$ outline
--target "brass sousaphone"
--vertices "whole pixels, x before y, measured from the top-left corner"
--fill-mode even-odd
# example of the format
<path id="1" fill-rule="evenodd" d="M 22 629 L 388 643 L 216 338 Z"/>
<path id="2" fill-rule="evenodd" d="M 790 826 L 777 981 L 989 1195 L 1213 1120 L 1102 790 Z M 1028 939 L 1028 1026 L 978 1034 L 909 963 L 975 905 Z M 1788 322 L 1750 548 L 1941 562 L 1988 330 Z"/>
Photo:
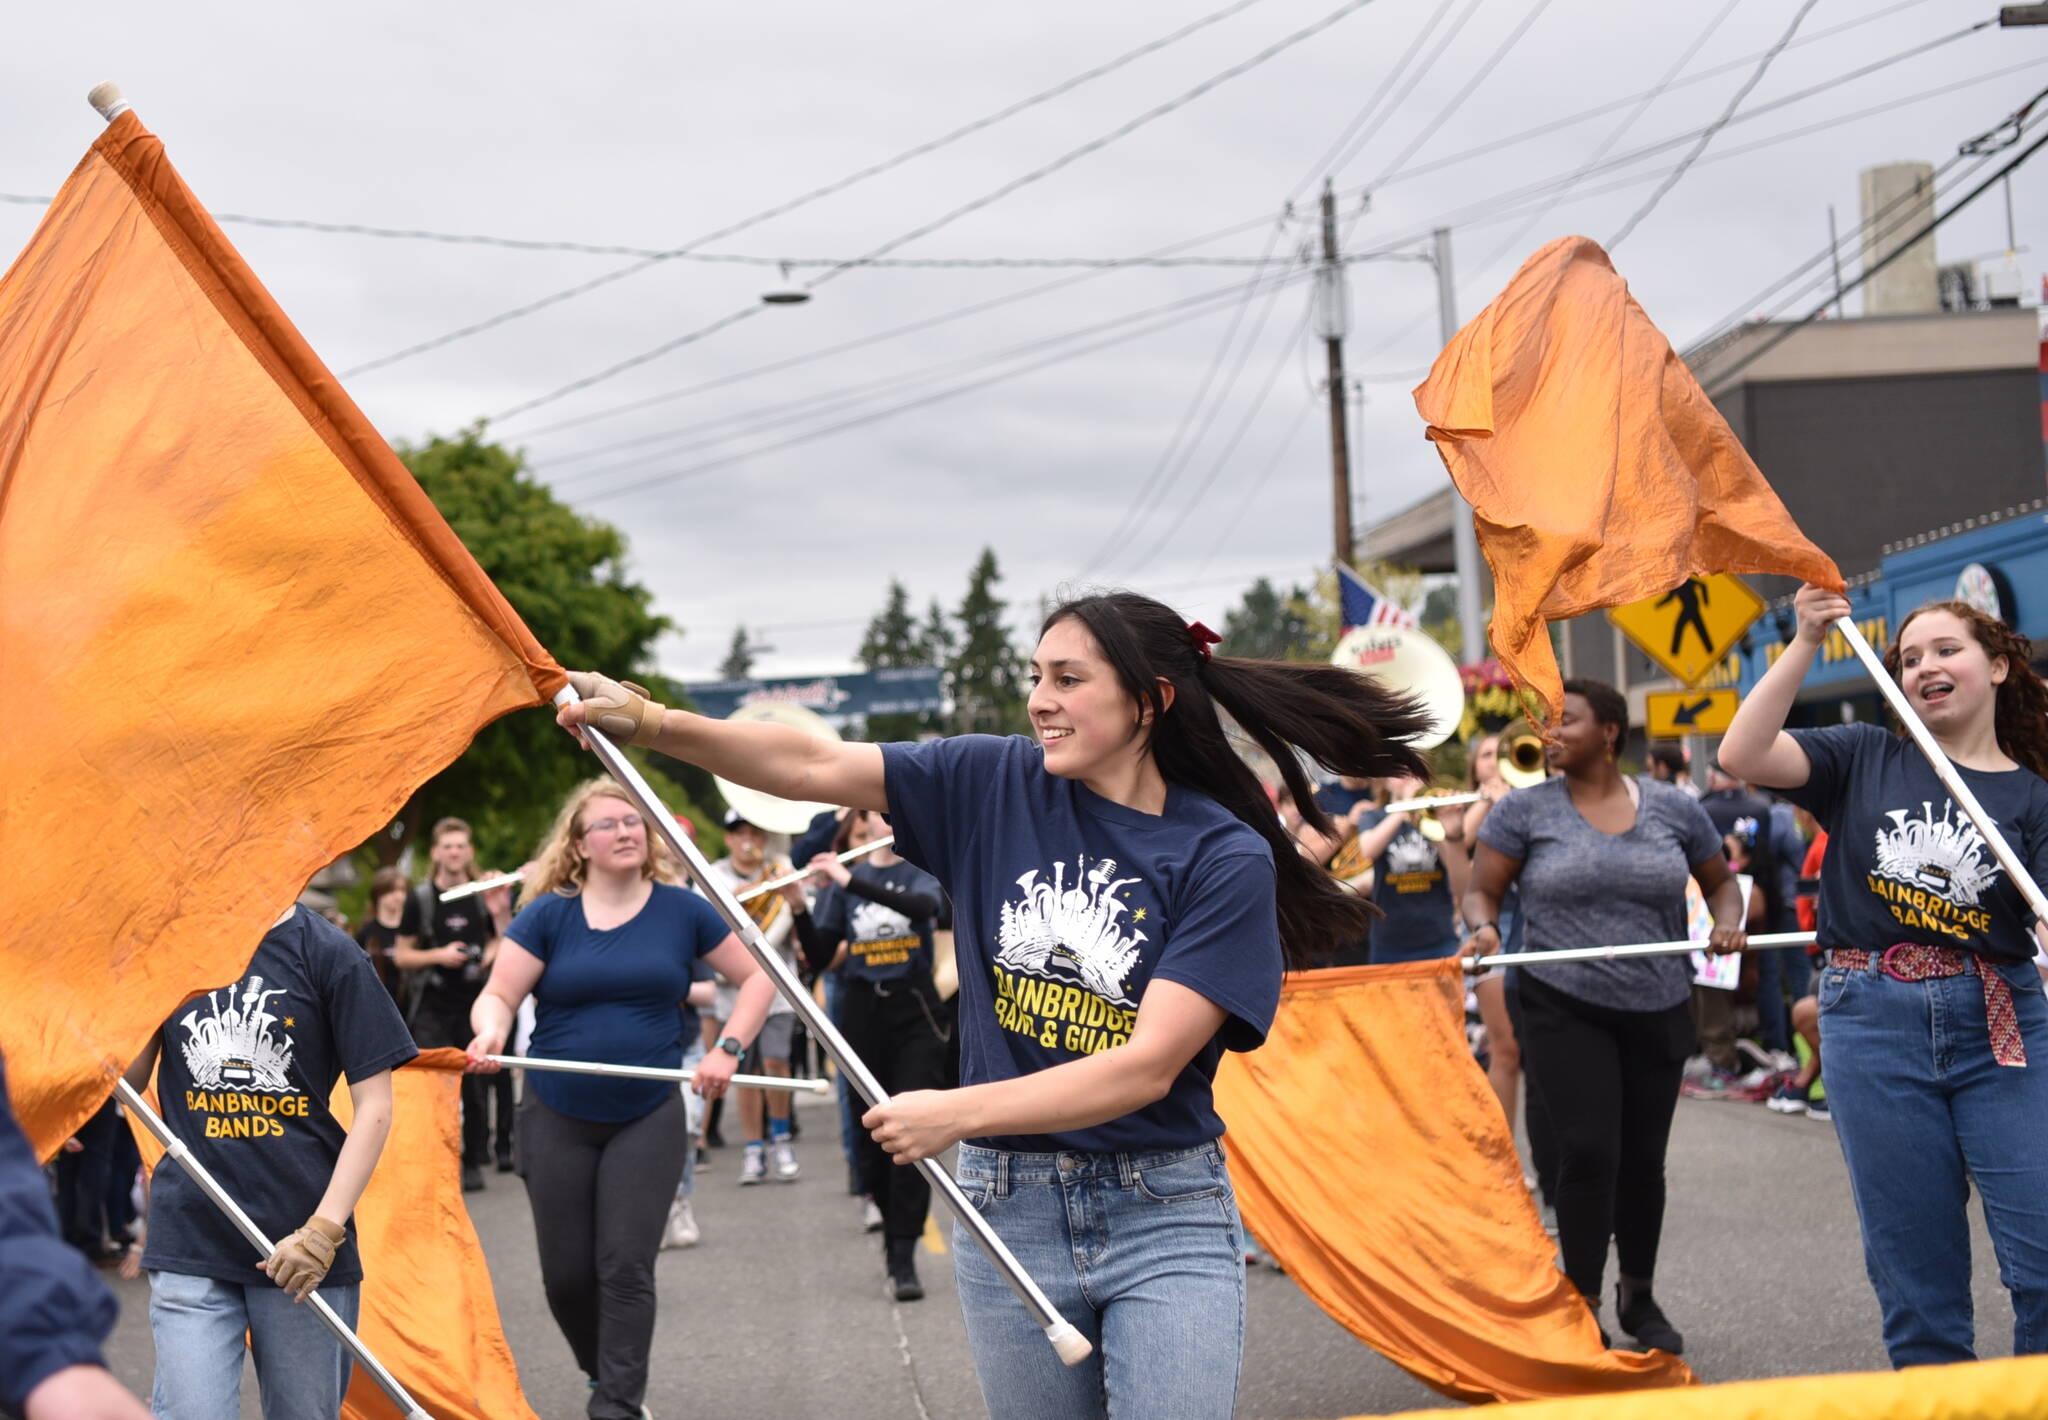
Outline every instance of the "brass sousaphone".
<path id="1" fill-rule="evenodd" d="M 1364 626 L 1351 629 L 1332 651 L 1331 662 L 1370 676 L 1385 689 L 1417 698 L 1429 716 L 1429 728 L 1407 741 L 1416 750 L 1434 749 L 1456 734 L 1466 705 L 1463 681 L 1456 662 L 1435 640 L 1417 628 L 1390 626 Z M 1333 875 L 1357 887 L 1371 866 L 1360 859 L 1355 836 L 1343 846 L 1328 867 Z M 1423 820 L 1425 833 L 1434 828 L 1439 839 L 1442 827 L 1432 819 Z"/>
<path id="2" fill-rule="evenodd" d="M 714 781 L 729 807 L 750 823 L 770 833 L 800 834 L 817 814 L 838 806 L 788 800 L 714 776 Z M 841 737 L 826 720 L 807 708 L 781 701 L 762 701 L 740 707 L 726 718 L 735 722 L 765 722 L 785 725 L 837 742 Z"/>

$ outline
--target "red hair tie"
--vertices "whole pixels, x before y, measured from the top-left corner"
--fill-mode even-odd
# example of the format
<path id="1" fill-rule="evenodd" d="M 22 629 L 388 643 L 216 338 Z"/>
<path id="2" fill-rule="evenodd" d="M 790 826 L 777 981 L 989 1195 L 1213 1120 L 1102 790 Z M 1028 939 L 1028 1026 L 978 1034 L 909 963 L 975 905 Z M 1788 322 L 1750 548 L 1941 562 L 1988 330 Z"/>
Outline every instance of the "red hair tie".
<path id="1" fill-rule="evenodd" d="M 1188 631 L 1195 650 L 1202 659 L 1206 661 L 1213 659 L 1209 647 L 1220 644 L 1222 637 L 1199 621 L 1188 623 Z"/>

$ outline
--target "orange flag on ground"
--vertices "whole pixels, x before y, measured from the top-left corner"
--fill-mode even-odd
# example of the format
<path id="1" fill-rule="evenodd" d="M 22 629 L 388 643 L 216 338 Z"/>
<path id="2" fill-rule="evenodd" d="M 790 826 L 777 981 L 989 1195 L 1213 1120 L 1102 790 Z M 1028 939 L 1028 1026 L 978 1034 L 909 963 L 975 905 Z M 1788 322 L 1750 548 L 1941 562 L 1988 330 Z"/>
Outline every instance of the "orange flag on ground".
<path id="1" fill-rule="evenodd" d="M 369 1350 L 436 1420 L 536 1420 L 520 1389 L 516 1367 L 501 1328 L 487 1264 L 460 1191 L 460 1083 L 464 1054 L 455 1049 L 434 1049 L 393 1072 L 393 1125 L 377 1168 L 355 1211 L 354 1222 L 364 1273 L 356 1331 Z M 385 1420 L 396 1412 L 392 1402 L 359 1366 L 344 1402 L 346 1420 Z M 141 1121 L 129 1122 L 152 1175 L 164 1151 Z M 352 1120 L 352 1100 L 346 1080 L 338 1081 L 329 1105 L 345 1128 Z"/>
<path id="2" fill-rule="evenodd" d="M 1496 299 L 1453 338 L 1413 397 L 1451 477 L 1475 511 L 1479 541 L 1495 580 L 1496 600 L 1490 633 L 1494 650 L 1518 685 L 1542 697 L 1554 717 L 1562 704 L 1561 682 L 1544 623 L 1668 592 L 1691 576 L 1716 572 L 1782 574 L 1839 589 L 1843 579 L 1830 559 L 1805 538 L 1697 381 L 1633 297 L 1599 245 L 1581 236 L 1552 241 L 1529 259 Z"/>
<path id="3" fill-rule="evenodd" d="M 1463 968 L 1449 960 L 1290 974 L 1265 1049 L 1225 1058 L 1214 1083 L 1238 1199 L 1246 1225 L 1317 1305 L 1372 1348 L 1446 1396 L 1466 1401 L 1518 1400 L 1692 1384 L 1692 1373 L 1674 1356 L 1603 1351 L 1593 1315 L 1554 1261 L 1556 1250 L 1530 1200 L 1508 1125 L 1463 1036 Z"/>
<path id="4" fill-rule="evenodd" d="M 2034 1357 L 1910 1368 L 1906 1370 L 1794 1377 L 1706 1386 L 1680 1393 L 1602 1397 L 1597 1400 L 1529 1402 L 1488 1412 L 1487 1420 L 2037 1420 L 2048 1413 L 2048 1357 Z M 1470 1414 L 1459 1409 L 1402 1412 L 1385 1420 L 1408 1420 Z"/>
<path id="5" fill-rule="evenodd" d="M 130 111 L 106 127 L 0 285 L 0 677 L 15 699 L 0 745 L 9 805 L 0 818 L 0 858 L 16 887 L 0 925 L 0 1032 L 24 1129 L 45 1157 L 111 1093 L 112 1079 L 187 991 L 234 978 L 270 924 L 317 869 L 387 825 L 414 788 L 452 760 L 485 723 L 550 696 L 565 679 L 171 168 L 161 145 Z"/>

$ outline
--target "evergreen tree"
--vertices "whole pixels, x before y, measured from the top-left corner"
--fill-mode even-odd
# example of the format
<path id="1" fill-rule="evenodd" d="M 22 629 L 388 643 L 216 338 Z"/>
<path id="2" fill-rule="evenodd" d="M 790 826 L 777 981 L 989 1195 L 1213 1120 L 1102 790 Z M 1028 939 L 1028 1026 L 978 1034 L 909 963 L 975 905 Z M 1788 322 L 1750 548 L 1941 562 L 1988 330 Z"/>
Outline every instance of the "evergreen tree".
<path id="1" fill-rule="evenodd" d="M 719 668 L 721 677 L 726 680 L 743 680 L 750 677 L 756 648 L 749 640 L 744 625 L 735 628 L 733 638 L 727 653 Z"/>
<path id="2" fill-rule="evenodd" d="M 870 621 L 855 657 L 858 663 L 869 670 L 911 667 L 933 664 L 926 658 L 918 625 L 908 607 L 908 591 L 899 580 L 891 578 L 885 607 Z M 914 740 L 928 717 L 917 713 L 867 716 L 862 728 L 863 738 L 879 742 Z"/>
<path id="3" fill-rule="evenodd" d="M 1227 655 L 1261 659 L 1302 659 L 1314 633 L 1304 609 L 1306 592 L 1298 587 L 1282 594 L 1266 577 L 1259 577 L 1246 592 L 1240 605 L 1226 614 L 1221 632 L 1223 639 L 1219 651 Z"/>
<path id="4" fill-rule="evenodd" d="M 1001 578 L 993 548 L 985 548 L 970 575 L 967 592 L 954 616 L 959 625 L 957 649 L 948 663 L 957 732 L 1014 734 L 1029 727 L 1025 707 L 1026 694 L 1019 657 L 1001 617 L 1006 604 L 996 596 L 995 587 Z"/>
<path id="5" fill-rule="evenodd" d="M 955 635 L 938 600 L 934 597 L 929 604 L 925 619 L 919 629 L 920 663 L 945 667 L 949 665 L 955 649 Z"/>

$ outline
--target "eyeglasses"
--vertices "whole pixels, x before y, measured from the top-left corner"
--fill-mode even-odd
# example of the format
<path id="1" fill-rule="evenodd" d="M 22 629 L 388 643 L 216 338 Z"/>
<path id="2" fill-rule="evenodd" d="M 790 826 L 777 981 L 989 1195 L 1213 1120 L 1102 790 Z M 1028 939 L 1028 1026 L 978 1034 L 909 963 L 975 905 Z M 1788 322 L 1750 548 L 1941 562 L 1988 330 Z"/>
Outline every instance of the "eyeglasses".
<path id="1" fill-rule="evenodd" d="M 643 828 L 644 819 L 639 814 L 628 814 L 621 817 L 601 819 L 587 825 L 583 831 L 585 835 L 616 832 L 621 829 L 633 830 Z"/>

